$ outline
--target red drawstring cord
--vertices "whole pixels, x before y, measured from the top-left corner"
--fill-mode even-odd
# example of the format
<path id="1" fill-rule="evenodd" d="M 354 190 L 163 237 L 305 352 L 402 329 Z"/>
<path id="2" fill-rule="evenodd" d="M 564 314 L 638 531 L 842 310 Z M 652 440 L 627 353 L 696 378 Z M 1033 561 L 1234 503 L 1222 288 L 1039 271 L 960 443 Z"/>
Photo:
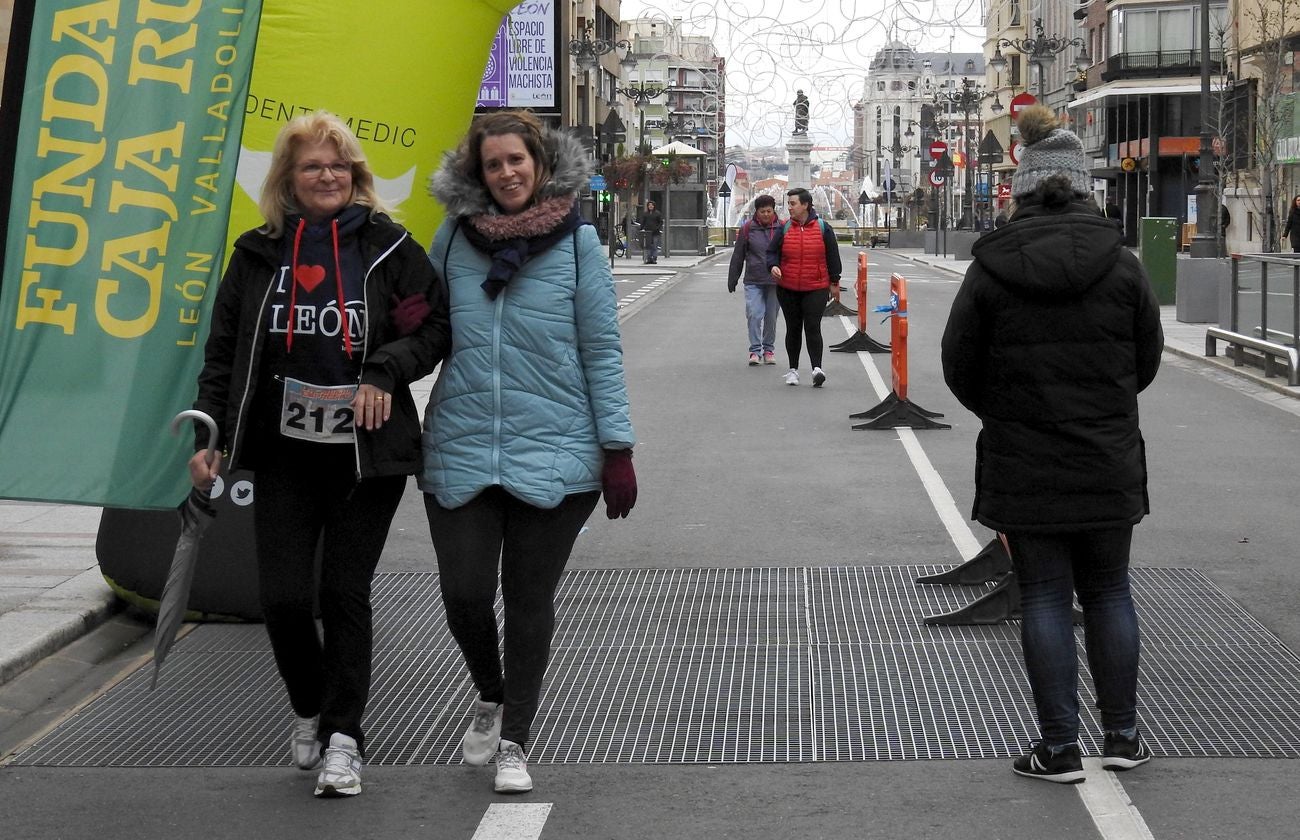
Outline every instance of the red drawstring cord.
<path id="1" fill-rule="evenodd" d="M 340 317 L 341 328 L 343 332 L 345 349 L 350 358 L 353 354 L 347 312 L 343 300 L 344 292 L 341 274 L 337 220 L 332 220 L 331 224 L 333 251 L 336 273 L 336 299 Z M 298 257 L 301 239 L 305 226 L 305 220 L 301 219 L 295 233 L 291 270 L 291 295 L 286 342 L 286 352 L 291 352 L 293 335 L 293 323 L 295 319 Z"/>

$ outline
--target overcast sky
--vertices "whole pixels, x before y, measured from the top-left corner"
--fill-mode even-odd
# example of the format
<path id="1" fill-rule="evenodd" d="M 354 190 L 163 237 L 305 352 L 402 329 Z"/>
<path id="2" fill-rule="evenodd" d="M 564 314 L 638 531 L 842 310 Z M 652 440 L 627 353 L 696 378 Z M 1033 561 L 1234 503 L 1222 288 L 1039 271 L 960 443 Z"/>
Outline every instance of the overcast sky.
<path id="1" fill-rule="evenodd" d="M 793 127 L 793 101 L 797 89 L 803 89 L 812 102 L 809 133 L 816 145 L 848 145 L 852 140 L 851 107 L 862 96 L 867 63 L 888 40 L 902 41 L 920 52 L 974 52 L 982 49 L 984 0 L 937 0 L 928 3 L 911 0 L 623 0 L 621 8 L 624 21 L 639 17 L 682 18 L 685 34 L 710 36 L 721 54 L 727 57 L 727 144 L 757 146 L 780 145 Z"/>

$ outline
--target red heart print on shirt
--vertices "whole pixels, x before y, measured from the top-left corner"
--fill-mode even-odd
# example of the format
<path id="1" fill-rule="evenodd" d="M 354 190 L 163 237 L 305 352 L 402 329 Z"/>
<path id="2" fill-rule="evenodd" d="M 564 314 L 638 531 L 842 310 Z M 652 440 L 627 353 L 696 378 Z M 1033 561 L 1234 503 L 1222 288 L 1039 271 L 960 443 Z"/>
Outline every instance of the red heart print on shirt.
<path id="1" fill-rule="evenodd" d="M 297 265 L 294 272 L 296 281 L 309 293 L 313 291 L 325 278 L 326 273 L 323 266 L 315 265 Z"/>

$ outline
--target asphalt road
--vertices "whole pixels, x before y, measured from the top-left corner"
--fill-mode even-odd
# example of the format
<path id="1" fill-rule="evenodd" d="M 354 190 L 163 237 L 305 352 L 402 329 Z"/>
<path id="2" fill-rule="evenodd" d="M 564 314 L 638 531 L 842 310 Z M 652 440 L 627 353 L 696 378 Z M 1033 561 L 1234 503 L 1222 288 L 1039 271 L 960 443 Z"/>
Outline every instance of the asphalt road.
<path id="1" fill-rule="evenodd" d="M 706 765 L 547 765 L 534 767 L 535 793 L 511 800 L 491 794 L 489 769 L 458 767 L 368 767 L 365 795 L 349 801 L 313 801 L 310 776 L 282 768 L 0 768 L 0 832 L 12 838 L 293 837 L 535 837 L 537 832 L 488 833 L 482 824 L 491 805 L 548 804 L 542 838 L 1041 838 L 1152 837 L 1162 840 L 1275 838 L 1292 834 L 1299 764 L 1277 759 L 1164 758 L 1120 777 L 1119 817 L 1097 820 L 1076 788 L 1019 779 L 1005 759 Z M 599 512 L 579 540 L 571 569 L 952 564 L 962 560 L 896 431 L 852 431 L 848 415 L 879 402 L 861 360 L 854 354 L 828 354 L 826 388 L 801 387 L 783 386 L 784 366 L 748 368 L 742 296 L 726 294 L 724 257 L 678 274 L 624 322 L 625 355 L 637 434 L 638 505 L 628 519 L 609 523 Z M 1200 570 L 1293 650 L 1299 648 L 1296 477 L 1300 472 L 1300 418 L 1254 400 L 1245 385 L 1229 385 L 1169 356 L 1141 404 L 1150 470 L 1152 514 L 1135 531 L 1134 565 L 1188 567 Z M 960 278 L 873 250 L 869 304 L 883 303 L 891 270 L 909 277 L 910 398 L 920 406 L 943 413 L 952 430 L 917 433 L 917 440 L 965 519 L 971 505 L 975 419 L 945 390 L 939 368 L 938 341 Z M 434 567 L 421 501 L 413 486 L 401 505 L 380 571 L 430 570 Z M 98 665 L 63 685 L 40 709 L 49 718 L 94 694 L 94 687 L 143 653 L 126 642 L 105 646 Z M 846 335 L 837 319 L 823 323 L 829 344 Z M 1136 832 L 1122 796 L 1128 796 L 1148 834 Z M 887 341 L 886 326 L 872 316 L 868 333 Z M 867 359 L 888 380 L 888 355 Z M 977 542 L 991 537 L 980 525 L 968 523 Z"/>

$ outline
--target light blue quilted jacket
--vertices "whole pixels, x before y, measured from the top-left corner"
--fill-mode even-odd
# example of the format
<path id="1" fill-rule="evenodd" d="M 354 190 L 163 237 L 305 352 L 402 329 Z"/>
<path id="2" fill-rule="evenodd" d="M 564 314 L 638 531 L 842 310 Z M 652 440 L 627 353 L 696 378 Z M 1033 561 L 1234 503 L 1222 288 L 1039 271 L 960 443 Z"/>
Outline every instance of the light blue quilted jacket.
<path id="1" fill-rule="evenodd" d="M 601 489 L 602 448 L 628 448 L 635 443 L 625 385 L 613 279 L 595 228 L 583 225 L 542 254 L 528 260 L 495 301 L 480 288 L 491 261 L 469 243 L 452 218 L 440 226 L 429 254 L 436 268 L 448 279 L 453 348 L 444 361 L 425 415 L 423 434 L 424 467 L 418 485 L 446 508 L 460 507 L 490 485 L 499 485 L 518 498 L 541 509 L 556 507 L 567 494 Z"/>

